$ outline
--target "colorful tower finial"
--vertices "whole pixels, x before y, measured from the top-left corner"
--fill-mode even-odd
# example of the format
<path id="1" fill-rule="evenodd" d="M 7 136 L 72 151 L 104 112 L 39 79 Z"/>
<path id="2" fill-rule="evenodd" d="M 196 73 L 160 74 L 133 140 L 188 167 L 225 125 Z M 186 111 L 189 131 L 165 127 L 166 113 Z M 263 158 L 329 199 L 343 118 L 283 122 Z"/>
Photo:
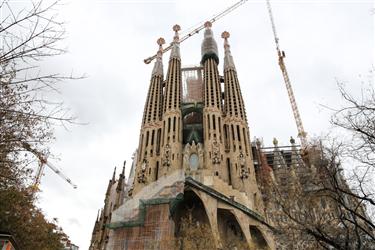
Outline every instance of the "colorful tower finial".
<path id="1" fill-rule="evenodd" d="M 162 53 L 163 52 L 162 45 L 165 44 L 165 39 L 161 37 L 157 40 L 157 44 L 159 45 L 159 50 L 157 51 Z"/>
<path id="2" fill-rule="evenodd" d="M 228 44 L 228 38 L 230 37 L 230 33 L 226 31 L 224 31 L 221 36 L 224 40 L 224 49 L 225 53 L 224 62 L 224 70 L 231 69 L 235 70 L 235 67 L 233 58 L 231 54 L 229 42 Z"/>
<path id="3" fill-rule="evenodd" d="M 227 38 L 231 37 L 230 36 L 230 33 L 226 31 L 222 32 L 222 33 L 221 37 L 224 38 L 225 42 L 226 44 L 227 42 Z"/>
<path id="4" fill-rule="evenodd" d="M 213 27 L 212 26 L 212 23 L 210 21 L 206 21 L 204 25 L 206 29 L 209 28 Z"/>
<path id="5" fill-rule="evenodd" d="M 179 36 L 178 31 L 182 30 L 178 24 L 176 24 L 173 26 L 173 30 L 175 33 L 173 40 L 173 43 L 171 52 L 170 59 L 175 58 L 180 59 L 180 55 L 179 40 Z"/>
<path id="6" fill-rule="evenodd" d="M 176 23 L 173 27 L 173 31 L 175 31 L 174 42 L 179 42 L 179 36 L 178 31 L 182 30 L 181 29 L 181 27 L 177 24 Z"/>
<path id="7" fill-rule="evenodd" d="M 159 46 L 159 48 L 157 54 L 157 59 L 156 59 L 154 67 L 152 72 L 152 76 L 157 75 L 162 76 L 163 74 L 163 67 L 162 60 L 163 50 L 162 45 L 166 43 L 165 42 L 164 38 L 160 37 L 157 41 L 157 43 Z"/>

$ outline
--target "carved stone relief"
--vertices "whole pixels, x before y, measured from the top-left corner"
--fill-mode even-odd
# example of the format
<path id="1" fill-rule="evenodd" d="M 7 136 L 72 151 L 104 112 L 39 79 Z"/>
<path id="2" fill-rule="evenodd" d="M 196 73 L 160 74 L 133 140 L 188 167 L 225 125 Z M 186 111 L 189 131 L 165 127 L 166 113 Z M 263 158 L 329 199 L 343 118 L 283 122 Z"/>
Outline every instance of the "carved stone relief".
<path id="1" fill-rule="evenodd" d="M 194 140 L 191 144 L 186 144 L 184 149 L 183 156 L 183 166 L 187 175 L 190 175 L 191 172 L 194 172 L 203 167 L 203 158 L 204 154 L 202 145 L 200 143 L 196 144 Z"/>
<path id="2" fill-rule="evenodd" d="M 240 167 L 240 177 L 241 179 L 245 179 L 249 177 L 249 173 L 246 166 L 246 162 L 243 152 L 240 152 L 238 159 L 238 160 Z"/>
<path id="3" fill-rule="evenodd" d="M 171 159 L 169 158 L 171 158 L 170 154 L 171 156 L 171 151 L 170 146 L 171 145 L 167 144 L 166 145 L 164 148 L 163 156 L 162 165 L 168 167 L 171 165 Z"/>
<path id="4" fill-rule="evenodd" d="M 220 164 L 221 158 L 220 154 L 221 156 L 219 145 L 217 141 L 215 139 L 212 144 L 212 160 L 213 164 Z"/>
<path id="5" fill-rule="evenodd" d="M 146 183 L 147 181 L 146 171 L 148 167 L 148 163 L 146 159 L 144 159 L 142 163 L 140 171 L 138 173 L 137 179 L 138 183 Z"/>

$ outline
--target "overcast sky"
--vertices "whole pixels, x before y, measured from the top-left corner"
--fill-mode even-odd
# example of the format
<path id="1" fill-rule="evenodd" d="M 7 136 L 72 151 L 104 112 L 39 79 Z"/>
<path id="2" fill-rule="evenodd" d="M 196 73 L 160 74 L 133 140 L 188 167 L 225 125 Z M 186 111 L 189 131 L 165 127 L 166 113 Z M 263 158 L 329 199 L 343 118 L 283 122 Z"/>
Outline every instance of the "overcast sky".
<path id="1" fill-rule="evenodd" d="M 47 168 L 41 186 L 40 205 L 49 218 L 57 217 L 64 230 L 81 249 L 87 249 L 98 209 L 102 207 L 107 184 L 115 166 L 121 168 L 123 160 L 127 160 L 128 171 L 131 163 L 131 156 L 137 146 L 141 119 L 153 64 L 145 65 L 143 59 L 155 53 L 157 49 L 156 39 L 163 36 L 169 43 L 173 36 L 172 26 L 177 23 L 183 31 L 207 19 L 237 1 L 220 0 L 210 1 L 187 0 L 157 1 L 128 1 L 124 0 L 110 1 L 75 0 L 61 7 L 60 17 L 66 21 L 68 36 L 65 43 L 70 53 L 48 61 L 48 67 L 59 72 L 85 73 L 88 77 L 83 80 L 68 82 L 61 85 L 62 98 L 79 121 L 89 124 L 82 126 L 71 126 L 68 131 L 60 127 L 56 131 L 56 141 L 52 146 L 53 152 L 62 160 L 54 162 L 79 186 L 76 191 Z M 330 129 L 329 119 L 330 111 L 321 106 L 339 107 L 342 102 L 338 93 L 336 80 L 345 82 L 348 89 L 357 95 L 363 83 L 369 82 L 369 70 L 374 66 L 374 4 L 370 1 L 275 1 L 272 4 L 281 47 L 286 53 L 286 63 L 305 129 L 311 137 L 325 133 Z M 220 37 L 222 31 L 227 30 L 231 35 L 229 40 L 244 98 L 252 137 L 263 137 L 265 145 L 272 145 L 272 138 L 277 137 L 280 144 L 288 144 L 290 135 L 296 136 L 297 132 L 284 83 L 277 62 L 277 58 L 265 1 L 250 1 L 212 25 L 219 49 L 219 58 L 223 61 L 223 41 Z M 200 60 L 200 48 L 203 32 L 182 43 L 181 48 L 182 65 L 198 65 Z M 168 52 L 164 57 L 164 69 L 167 69 Z M 219 66 L 221 73 L 223 66 L 221 62 Z"/>

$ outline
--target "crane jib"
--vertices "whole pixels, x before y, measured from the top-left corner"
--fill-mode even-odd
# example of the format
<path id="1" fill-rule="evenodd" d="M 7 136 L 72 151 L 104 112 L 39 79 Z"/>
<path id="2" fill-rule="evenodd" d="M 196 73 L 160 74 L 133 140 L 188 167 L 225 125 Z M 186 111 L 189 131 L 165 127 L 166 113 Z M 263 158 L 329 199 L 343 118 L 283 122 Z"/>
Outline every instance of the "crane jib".
<path id="1" fill-rule="evenodd" d="M 212 18 L 210 20 L 211 24 L 212 23 L 218 20 L 234 10 L 249 0 L 242 0 L 240 1 L 239 1 L 233 5 L 227 8 L 218 14 L 217 14 Z M 182 37 L 179 41 L 179 43 L 181 43 L 187 39 L 191 37 L 195 34 L 199 33 L 203 28 L 204 30 L 204 24 L 200 24 L 199 26 L 195 28 L 190 32 Z M 144 58 L 144 62 L 145 64 L 149 64 L 151 61 L 155 59 L 157 55 L 156 54 L 152 56 L 145 59 Z M 165 52 L 171 49 L 173 43 L 169 43 L 172 44 L 170 45 L 162 51 L 164 51 Z"/>

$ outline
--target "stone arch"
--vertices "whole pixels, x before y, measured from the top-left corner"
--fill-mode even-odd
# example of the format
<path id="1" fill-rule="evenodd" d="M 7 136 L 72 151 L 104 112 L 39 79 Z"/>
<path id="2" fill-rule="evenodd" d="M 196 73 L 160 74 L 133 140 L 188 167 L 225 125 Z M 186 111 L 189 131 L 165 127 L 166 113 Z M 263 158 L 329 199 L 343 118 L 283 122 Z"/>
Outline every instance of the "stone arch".
<path id="1" fill-rule="evenodd" d="M 190 233 L 195 233 L 200 232 L 201 235 L 196 235 L 198 242 L 192 242 L 199 248 L 205 249 L 212 246 L 213 236 L 211 228 L 211 224 L 208 217 L 206 208 L 202 200 L 198 194 L 194 191 L 190 189 L 184 190 L 184 197 L 182 201 L 177 205 L 174 213 L 172 216 L 175 226 L 174 234 L 179 244 L 191 244 L 188 242 L 181 243 L 181 236 L 184 236 L 185 230 L 190 230 L 189 227 L 193 227 Z"/>
<path id="2" fill-rule="evenodd" d="M 249 229 L 251 235 L 252 241 L 255 247 L 255 249 L 258 249 L 263 250 L 270 249 L 268 244 L 262 232 L 258 228 L 257 226 L 251 225 L 250 224 Z"/>
<path id="3" fill-rule="evenodd" d="M 217 209 L 217 215 L 218 227 L 220 235 L 221 242 L 225 250 L 226 249 L 232 249 L 235 247 L 238 249 L 250 249 L 248 244 L 244 233 L 236 217 L 230 210 L 226 209 Z"/>

